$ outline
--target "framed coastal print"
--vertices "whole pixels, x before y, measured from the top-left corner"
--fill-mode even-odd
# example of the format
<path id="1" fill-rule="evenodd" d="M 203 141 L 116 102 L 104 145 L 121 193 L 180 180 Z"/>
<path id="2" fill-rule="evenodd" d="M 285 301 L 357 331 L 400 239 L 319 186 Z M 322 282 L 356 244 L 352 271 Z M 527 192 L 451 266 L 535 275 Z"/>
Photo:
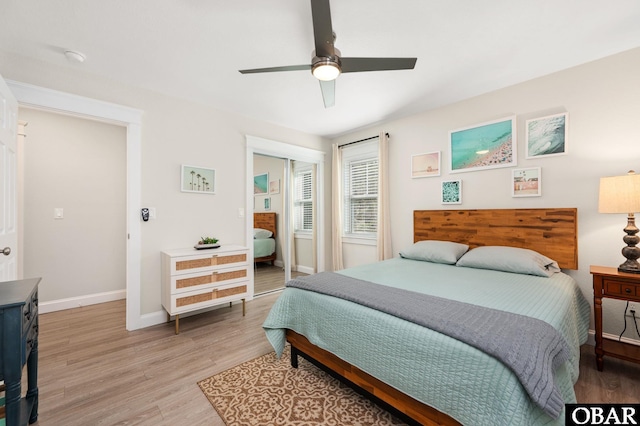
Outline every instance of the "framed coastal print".
<path id="1" fill-rule="evenodd" d="M 414 178 L 430 177 L 435 176 L 440 176 L 441 158 L 440 151 L 412 155 L 411 164 L 411 177 Z"/>
<path id="2" fill-rule="evenodd" d="M 441 204 L 462 204 L 462 180 L 450 180 L 448 181 L 442 181 L 441 186 Z"/>
<path id="3" fill-rule="evenodd" d="M 517 147 L 515 123 L 515 116 L 510 117 L 455 130 L 449 132 L 449 141 L 451 165 L 451 173 L 454 173 L 513 166 L 517 165 Z"/>
<path id="4" fill-rule="evenodd" d="M 532 168 L 512 169 L 512 176 L 511 187 L 512 189 L 512 197 L 534 197 L 541 196 L 541 167 L 530 167 Z"/>
<path id="5" fill-rule="evenodd" d="M 208 168 L 194 166 L 182 165 L 181 170 L 181 192 L 188 192 L 197 193 L 214 194 L 215 192 L 215 170 Z"/>
<path id="6" fill-rule="evenodd" d="M 263 174 L 255 175 L 254 178 L 254 195 L 259 195 L 268 194 L 269 188 L 269 181 L 268 172 Z"/>
<path id="7" fill-rule="evenodd" d="M 271 199 L 270 197 L 266 197 L 264 200 L 264 210 L 267 211 L 271 209 Z"/>
<path id="8" fill-rule="evenodd" d="M 568 130 L 568 113 L 562 113 L 533 119 L 526 120 L 526 159 L 562 155 L 567 154 Z"/>
<path id="9" fill-rule="evenodd" d="M 279 194 L 280 192 L 280 179 L 276 179 L 278 180 L 270 181 L 269 184 L 269 194 Z"/>

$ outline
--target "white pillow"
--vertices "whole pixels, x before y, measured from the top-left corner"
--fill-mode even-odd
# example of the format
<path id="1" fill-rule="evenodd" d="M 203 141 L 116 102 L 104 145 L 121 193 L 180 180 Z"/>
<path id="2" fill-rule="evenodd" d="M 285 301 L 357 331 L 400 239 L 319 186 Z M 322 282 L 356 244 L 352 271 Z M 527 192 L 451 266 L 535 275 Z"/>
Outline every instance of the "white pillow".
<path id="1" fill-rule="evenodd" d="M 254 239 L 267 239 L 269 238 L 274 234 L 270 231 L 265 229 L 259 228 L 254 228 Z"/>
<path id="2" fill-rule="evenodd" d="M 468 245 L 448 241 L 430 240 L 415 242 L 413 245 L 399 253 L 401 257 L 409 259 L 424 261 L 435 263 L 455 264 L 460 257 L 469 249 Z"/>
<path id="3" fill-rule="evenodd" d="M 560 270 L 557 262 L 533 250 L 512 247 L 500 246 L 485 246 L 473 249 L 466 253 L 457 261 L 456 265 L 459 266 L 494 270 L 547 277 L 549 277 Z"/>

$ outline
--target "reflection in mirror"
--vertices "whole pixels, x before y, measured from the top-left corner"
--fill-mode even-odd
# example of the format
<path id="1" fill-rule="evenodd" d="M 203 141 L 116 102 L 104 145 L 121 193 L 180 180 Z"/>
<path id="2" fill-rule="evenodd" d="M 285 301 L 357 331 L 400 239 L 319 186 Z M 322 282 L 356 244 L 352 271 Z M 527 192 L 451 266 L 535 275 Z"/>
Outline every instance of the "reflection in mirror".
<path id="1" fill-rule="evenodd" d="M 254 225 L 253 229 L 254 257 L 254 295 L 263 294 L 284 289 L 287 249 L 289 244 L 291 252 L 290 271 L 292 277 L 309 274 L 316 272 L 315 199 L 315 188 L 316 164 L 296 161 L 264 155 L 254 154 L 253 159 L 254 191 Z M 285 217 L 286 203 L 289 203 L 290 220 L 286 224 Z M 287 170 L 290 175 L 285 177 Z"/>
<path id="2" fill-rule="evenodd" d="M 283 228 L 285 193 L 283 187 L 286 159 L 254 154 L 253 158 L 254 192 L 254 219 L 253 234 L 254 256 L 254 294 L 263 294 L 284 288 L 284 260 L 286 252 L 283 239 L 285 233 Z"/>
<path id="3" fill-rule="evenodd" d="M 316 273 L 316 245 L 316 221 L 315 208 L 316 168 L 315 164 L 298 161 L 291 161 L 290 174 L 290 200 L 291 222 L 290 227 L 292 231 L 290 240 L 291 250 L 291 277 Z"/>

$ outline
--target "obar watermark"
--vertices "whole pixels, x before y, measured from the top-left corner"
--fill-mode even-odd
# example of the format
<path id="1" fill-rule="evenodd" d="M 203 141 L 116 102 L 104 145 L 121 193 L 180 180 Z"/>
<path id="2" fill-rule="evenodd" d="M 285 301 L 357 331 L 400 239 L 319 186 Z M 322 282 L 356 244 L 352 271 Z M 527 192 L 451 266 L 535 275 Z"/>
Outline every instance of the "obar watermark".
<path id="1" fill-rule="evenodd" d="M 565 411 L 565 423 L 568 426 L 585 425 L 640 425 L 640 404 L 566 404 Z"/>

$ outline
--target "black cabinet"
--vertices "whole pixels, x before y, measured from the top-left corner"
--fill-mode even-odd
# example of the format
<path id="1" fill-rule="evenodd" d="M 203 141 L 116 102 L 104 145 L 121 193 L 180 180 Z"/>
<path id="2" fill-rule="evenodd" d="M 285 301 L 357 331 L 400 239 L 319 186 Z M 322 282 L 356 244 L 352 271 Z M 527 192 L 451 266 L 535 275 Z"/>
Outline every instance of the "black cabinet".
<path id="1" fill-rule="evenodd" d="M 24 280 L 0 282 L 0 378 L 5 384 L 5 420 L 7 426 L 20 426 L 37 421 L 38 413 L 38 389 L 37 385 L 38 343 L 38 285 L 41 278 L 33 278 Z M 26 394 L 22 398 L 22 370 L 27 364 L 27 387 Z"/>

